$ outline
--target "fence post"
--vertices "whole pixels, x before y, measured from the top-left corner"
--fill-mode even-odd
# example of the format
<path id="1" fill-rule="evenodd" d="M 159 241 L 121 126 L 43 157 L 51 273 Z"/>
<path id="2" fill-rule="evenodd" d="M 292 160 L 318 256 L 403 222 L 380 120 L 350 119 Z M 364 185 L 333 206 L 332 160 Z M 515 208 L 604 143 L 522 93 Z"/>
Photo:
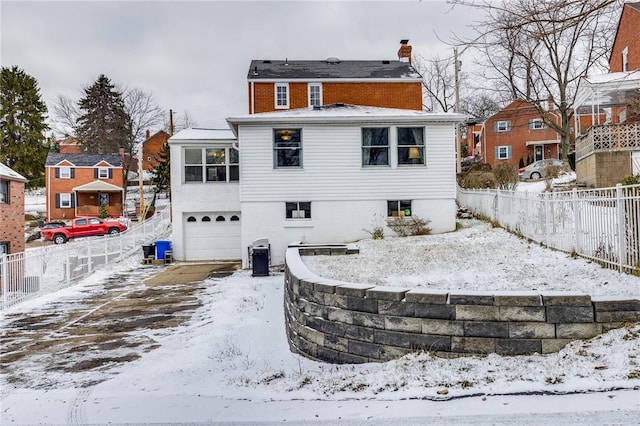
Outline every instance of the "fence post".
<path id="1" fill-rule="evenodd" d="M 8 262 L 6 253 L 2 253 L 0 256 L 0 268 L 2 283 L 3 307 L 7 308 L 8 300 Z"/>
<path id="2" fill-rule="evenodd" d="M 581 221 L 581 205 L 578 198 L 578 193 L 576 188 L 573 188 L 572 191 L 571 203 L 572 203 L 574 214 L 574 249 L 575 253 L 580 253 L 580 234 L 582 226 Z"/>
<path id="3" fill-rule="evenodd" d="M 88 261 L 87 266 L 88 264 L 88 274 L 91 274 L 92 272 L 92 257 L 91 244 L 87 245 Z"/>
<path id="4" fill-rule="evenodd" d="M 544 194 L 543 195 L 544 214 L 545 238 L 545 244 L 548 248 L 549 246 L 550 236 L 550 232 L 549 230 L 551 226 L 550 220 L 551 221 L 549 209 L 551 208 L 549 206 L 550 204 L 546 193 Z"/>
<path id="5" fill-rule="evenodd" d="M 618 254 L 619 270 L 621 273 L 623 269 L 624 259 L 626 259 L 626 253 L 625 216 L 624 201 L 623 199 L 622 186 L 619 182 L 616 186 L 616 207 L 618 222 L 618 237 L 619 252 Z"/>

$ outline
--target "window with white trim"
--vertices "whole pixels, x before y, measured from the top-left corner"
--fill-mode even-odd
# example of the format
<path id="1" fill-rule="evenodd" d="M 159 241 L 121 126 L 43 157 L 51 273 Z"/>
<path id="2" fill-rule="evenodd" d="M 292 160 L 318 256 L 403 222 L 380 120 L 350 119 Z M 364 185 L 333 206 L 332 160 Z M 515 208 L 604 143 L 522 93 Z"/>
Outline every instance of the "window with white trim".
<path id="1" fill-rule="evenodd" d="M 0 180 L 0 204 L 8 204 L 9 202 L 9 181 L 5 180 Z"/>
<path id="2" fill-rule="evenodd" d="M 60 208 L 71 208 L 72 206 L 71 199 L 72 201 L 72 194 L 68 193 L 61 193 L 60 196 Z"/>
<path id="3" fill-rule="evenodd" d="M 59 167 L 59 178 L 64 179 L 70 179 L 71 177 L 71 168 L 69 167 Z"/>
<path id="4" fill-rule="evenodd" d="M 308 95 L 309 107 L 320 106 L 322 105 L 322 87 L 321 83 L 308 83 Z"/>
<path id="5" fill-rule="evenodd" d="M 495 129 L 493 129 L 497 132 L 506 132 L 511 130 L 511 121 L 505 120 L 507 121 L 499 121 L 495 122 Z"/>
<path id="6" fill-rule="evenodd" d="M 388 217 L 407 217 L 412 215 L 412 204 L 411 200 L 393 200 L 387 201 L 388 213 Z"/>
<path id="7" fill-rule="evenodd" d="M 389 128 L 362 128 L 362 166 L 389 166 Z"/>
<path id="8" fill-rule="evenodd" d="M 510 146 L 496 146 L 495 149 L 495 158 L 500 160 L 501 159 L 510 159 L 511 157 L 511 153 L 512 147 Z"/>
<path id="9" fill-rule="evenodd" d="M 109 169 L 105 167 L 99 167 L 98 170 L 98 178 L 101 179 L 108 179 L 109 177 Z"/>
<path id="10" fill-rule="evenodd" d="M 424 151 L 424 127 L 397 127 L 397 140 L 398 162 L 399 165 L 421 165 L 425 164 Z"/>
<path id="11" fill-rule="evenodd" d="M 532 130 L 537 130 L 546 128 L 546 126 L 543 120 L 541 119 L 530 119 L 529 122 L 529 128 Z"/>
<path id="12" fill-rule="evenodd" d="M 275 83 L 275 109 L 289 109 L 289 83 Z"/>
<path id="13" fill-rule="evenodd" d="M 286 202 L 285 205 L 286 213 L 285 215 L 286 219 L 311 219 L 311 202 Z"/>
<path id="14" fill-rule="evenodd" d="M 302 167 L 302 150 L 301 129 L 274 129 L 274 168 Z"/>
<path id="15" fill-rule="evenodd" d="M 238 152 L 234 149 L 230 147 L 222 148 L 184 148 L 184 181 L 200 183 L 209 182 L 230 182 L 239 180 L 239 175 Z"/>

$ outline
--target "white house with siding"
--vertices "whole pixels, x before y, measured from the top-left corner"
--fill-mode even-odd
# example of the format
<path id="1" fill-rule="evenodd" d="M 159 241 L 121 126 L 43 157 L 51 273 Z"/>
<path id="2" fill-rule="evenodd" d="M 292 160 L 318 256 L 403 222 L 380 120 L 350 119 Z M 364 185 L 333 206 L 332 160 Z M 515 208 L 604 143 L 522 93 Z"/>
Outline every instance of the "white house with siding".
<path id="1" fill-rule="evenodd" d="M 169 139 L 171 163 L 172 229 L 172 251 L 175 259 L 192 261 L 241 259 L 239 182 L 238 155 L 236 139 L 230 129 L 193 129 L 181 130 Z"/>
<path id="2" fill-rule="evenodd" d="M 247 248 L 258 238 L 268 238 L 271 248 L 271 264 L 283 264 L 285 249 L 291 242 L 324 243 L 350 242 L 369 237 L 366 231 L 385 223 L 387 216 L 416 216 L 429 220 L 433 234 L 455 230 L 456 204 L 455 124 L 463 120 L 463 115 L 335 104 L 328 106 L 237 116 L 226 119 L 233 132 L 212 134 L 200 139 L 190 133 L 196 129 L 180 132 L 170 139 L 171 153 L 174 236 L 174 255 L 180 260 L 242 258 L 245 268 L 249 263 Z M 207 149 L 224 149 L 231 153 L 239 146 L 239 181 L 232 180 L 228 171 L 226 181 L 207 181 L 207 169 L 217 161 L 208 158 Z M 198 166 L 186 157 L 197 155 L 196 147 L 202 148 L 201 176 L 192 176 Z M 234 215 L 238 218 L 232 226 L 230 219 Z M 210 221 L 202 222 L 203 216 L 208 216 Z M 386 235 L 394 234 L 387 228 Z"/>

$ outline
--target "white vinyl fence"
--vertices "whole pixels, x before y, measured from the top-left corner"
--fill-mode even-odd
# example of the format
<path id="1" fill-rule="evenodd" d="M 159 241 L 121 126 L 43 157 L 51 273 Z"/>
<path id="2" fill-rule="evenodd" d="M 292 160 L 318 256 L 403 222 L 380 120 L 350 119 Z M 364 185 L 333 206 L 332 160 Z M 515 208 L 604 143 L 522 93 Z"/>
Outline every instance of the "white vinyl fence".
<path id="1" fill-rule="evenodd" d="M 80 238 L 61 245 L 50 245 L 26 250 L 25 252 L 8 255 L 0 255 L 0 276 L 2 296 L 0 303 L 0 310 L 19 303 L 69 286 L 104 266 L 118 262 L 138 252 L 142 255 L 142 245 L 152 244 L 155 240 L 168 237 L 170 233 L 170 209 L 165 207 L 143 222 L 132 224 L 127 231 L 114 235 Z"/>
<path id="2" fill-rule="evenodd" d="M 618 185 L 612 188 L 535 193 L 500 190 L 473 190 L 458 188 L 458 203 L 467 208 L 475 215 L 484 217 L 496 222 L 503 228 L 549 247 L 597 261 L 609 267 L 626 273 L 640 274 L 640 185 L 628 186 Z"/>

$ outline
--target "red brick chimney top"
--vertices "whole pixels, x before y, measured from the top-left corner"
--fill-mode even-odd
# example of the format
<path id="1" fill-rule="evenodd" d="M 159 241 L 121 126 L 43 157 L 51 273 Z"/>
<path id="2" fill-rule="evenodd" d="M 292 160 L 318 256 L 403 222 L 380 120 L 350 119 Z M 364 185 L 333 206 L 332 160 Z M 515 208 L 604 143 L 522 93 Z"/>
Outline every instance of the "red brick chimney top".
<path id="1" fill-rule="evenodd" d="M 404 39 L 400 41 L 401 45 L 399 50 L 398 52 L 398 56 L 399 60 L 402 60 L 406 58 L 408 61 L 410 65 L 411 63 L 411 56 L 412 48 L 408 43 L 409 39 Z"/>

